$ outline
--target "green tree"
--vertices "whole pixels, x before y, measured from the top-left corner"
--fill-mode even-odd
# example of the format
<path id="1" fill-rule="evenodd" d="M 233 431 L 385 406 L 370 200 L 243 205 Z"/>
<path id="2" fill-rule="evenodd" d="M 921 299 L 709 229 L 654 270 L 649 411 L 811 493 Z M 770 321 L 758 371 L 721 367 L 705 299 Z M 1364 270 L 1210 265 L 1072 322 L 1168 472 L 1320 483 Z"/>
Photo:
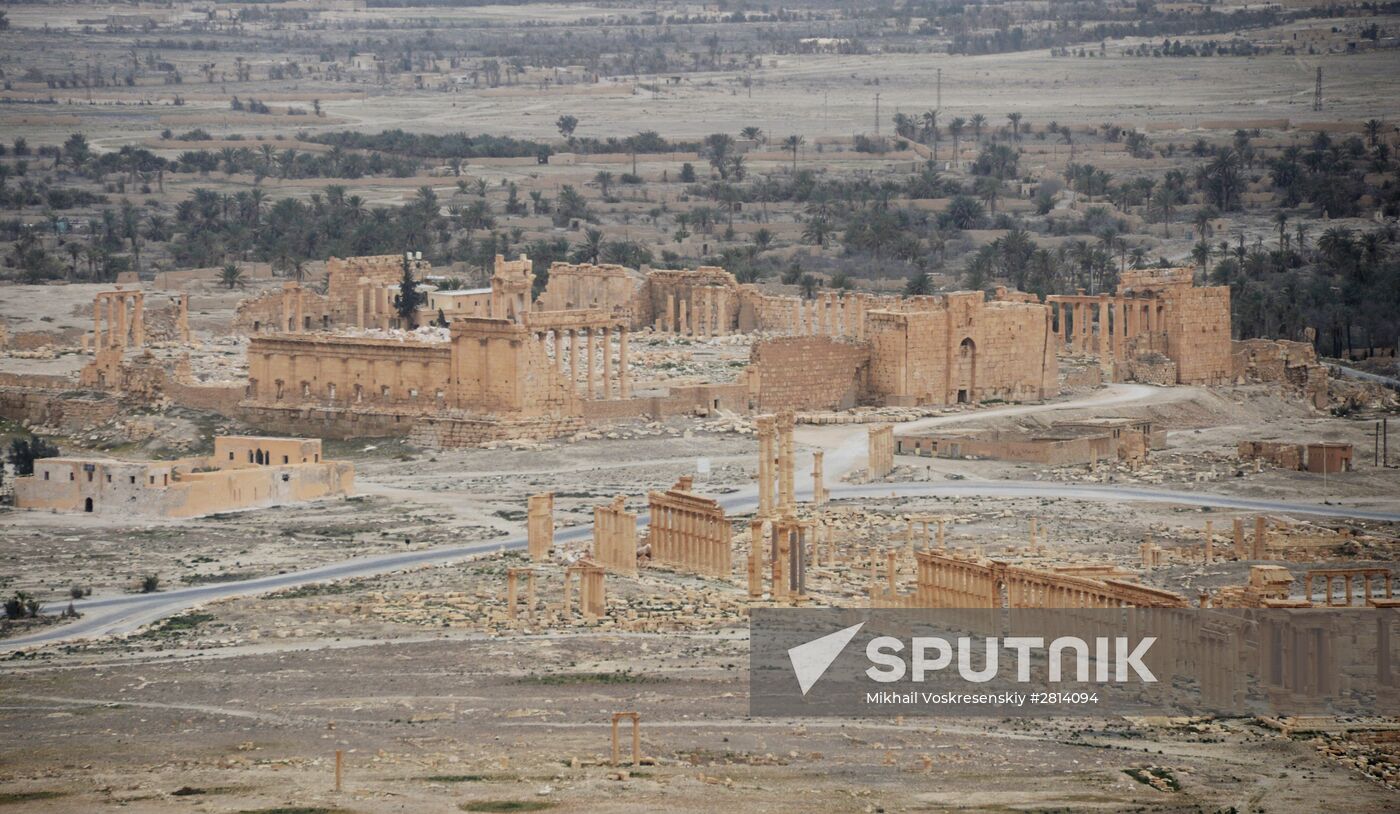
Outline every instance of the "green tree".
<path id="1" fill-rule="evenodd" d="M 417 328 L 417 311 L 426 298 L 423 292 L 419 290 L 409 259 L 405 256 L 402 261 L 402 275 L 398 294 L 395 298 L 394 304 L 397 312 L 403 322 L 409 330 Z"/>
<path id="2" fill-rule="evenodd" d="M 229 263 L 223 266 L 220 272 L 220 284 L 231 290 L 236 288 L 240 289 L 246 287 L 246 279 L 243 271 L 237 264 Z"/>

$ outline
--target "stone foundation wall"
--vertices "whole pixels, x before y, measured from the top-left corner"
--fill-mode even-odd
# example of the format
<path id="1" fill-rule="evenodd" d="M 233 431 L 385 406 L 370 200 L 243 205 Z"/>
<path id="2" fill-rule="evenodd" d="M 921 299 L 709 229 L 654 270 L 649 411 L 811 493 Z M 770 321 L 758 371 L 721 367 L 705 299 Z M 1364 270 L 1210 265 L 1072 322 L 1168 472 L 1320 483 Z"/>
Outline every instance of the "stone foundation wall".
<path id="1" fill-rule="evenodd" d="M 106 394 L 71 390 L 67 391 L 0 384 L 0 417 L 31 427 L 52 427 L 66 433 L 77 433 L 112 419 L 121 412 L 121 404 L 117 399 Z"/>
<path id="2" fill-rule="evenodd" d="M 580 416 L 567 416 L 555 418 L 543 417 L 506 420 L 488 417 L 446 416 L 423 416 L 416 419 L 408 436 L 409 443 L 425 449 L 446 449 L 469 446 L 495 441 L 516 440 L 549 440 L 581 431 L 586 425 Z"/>
<path id="3" fill-rule="evenodd" d="M 1178 383 L 1178 372 L 1176 362 L 1160 353 L 1145 353 L 1124 360 L 1121 366 L 1124 380 L 1161 386 L 1171 386 Z"/>
<path id="4" fill-rule="evenodd" d="M 404 437 L 410 433 L 414 424 L 421 416 L 410 413 L 320 406 L 276 406 L 246 402 L 239 404 L 238 412 L 242 420 L 261 431 L 288 435 L 340 439 L 368 437 Z"/>

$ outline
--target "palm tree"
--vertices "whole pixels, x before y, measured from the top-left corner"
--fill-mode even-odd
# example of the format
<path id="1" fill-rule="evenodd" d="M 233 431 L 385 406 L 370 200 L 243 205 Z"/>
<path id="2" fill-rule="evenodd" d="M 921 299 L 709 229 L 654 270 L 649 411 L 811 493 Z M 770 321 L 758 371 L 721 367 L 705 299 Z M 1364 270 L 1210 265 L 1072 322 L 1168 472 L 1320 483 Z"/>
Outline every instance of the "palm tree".
<path id="1" fill-rule="evenodd" d="M 1196 264 L 1196 266 L 1204 271 L 1209 268 L 1209 262 L 1212 252 L 1212 248 L 1209 242 L 1205 240 L 1199 240 L 1192 248 L 1192 257 Z"/>
<path id="2" fill-rule="evenodd" d="M 1280 211 L 1274 216 L 1274 220 L 1278 227 L 1279 237 L 1279 250 L 1281 254 L 1285 250 L 1286 234 L 1287 236 L 1286 227 L 1289 219 L 1286 213 Z"/>
<path id="3" fill-rule="evenodd" d="M 220 273 L 220 284 L 231 290 L 235 288 L 244 288 L 247 284 L 243 270 L 237 264 L 229 263 L 223 266 Z"/>
<path id="4" fill-rule="evenodd" d="M 792 165 L 793 173 L 796 174 L 797 160 L 797 153 L 804 140 L 802 136 L 794 134 L 789 136 L 784 140 L 783 145 L 792 155 Z"/>
<path id="5" fill-rule="evenodd" d="M 1020 112 L 1012 112 L 1007 115 L 1007 117 L 1013 128 L 1013 140 L 1018 141 L 1020 140 L 1019 129 L 1019 125 L 1023 117 Z"/>
<path id="6" fill-rule="evenodd" d="M 746 126 L 739 132 L 742 138 L 750 141 L 759 142 L 761 138 L 762 132 L 761 128 L 756 126 Z"/>
<path id="7" fill-rule="evenodd" d="M 1218 217 L 1218 213 L 1212 206 L 1206 205 L 1197 209 L 1193 222 L 1198 240 L 1207 240 L 1213 236 L 1212 222 Z"/>
<path id="8" fill-rule="evenodd" d="M 932 152 L 932 160 L 937 161 L 937 148 L 939 137 L 939 131 L 937 123 L 938 110 L 928 110 L 922 116 L 923 125 L 922 128 L 925 144 L 931 146 Z"/>
<path id="9" fill-rule="evenodd" d="M 609 187 L 613 181 L 613 175 L 610 171 L 600 171 L 594 176 L 594 180 L 600 185 L 603 198 L 607 199 L 608 195 Z"/>
<path id="10" fill-rule="evenodd" d="M 824 247 L 835 231 L 831 224 L 824 216 L 814 216 L 807 221 L 802 234 L 804 240 L 820 247 Z"/>
<path id="11" fill-rule="evenodd" d="M 816 292 L 822 285 L 822 280 L 813 274 L 808 273 L 802 275 L 798 282 L 803 295 L 807 299 L 814 299 Z"/>
<path id="12" fill-rule="evenodd" d="M 708 159 L 711 165 L 720 175 L 724 179 L 728 178 L 730 167 L 730 155 L 732 151 L 734 142 L 732 137 L 724 133 L 713 133 L 704 139 L 702 152 Z"/>
<path id="13" fill-rule="evenodd" d="M 986 116 L 980 113 L 971 116 L 970 123 L 974 131 L 975 137 L 979 145 L 981 138 L 983 129 L 987 121 Z"/>
<path id="14" fill-rule="evenodd" d="M 956 117 L 948 124 L 948 129 L 953 138 L 954 144 L 954 166 L 960 165 L 959 138 L 965 125 L 965 120 L 960 117 Z"/>
<path id="15" fill-rule="evenodd" d="M 576 247 L 575 255 L 580 261 L 596 264 L 600 257 L 604 240 L 603 231 L 593 228 L 585 230 L 584 240 Z"/>
<path id="16" fill-rule="evenodd" d="M 1374 118 L 1365 122 L 1364 126 L 1370 146 L 1374 148 L 1378 143 L 1381 130 L 1383 129 L 1384 123 L 1380 120 Z"/>

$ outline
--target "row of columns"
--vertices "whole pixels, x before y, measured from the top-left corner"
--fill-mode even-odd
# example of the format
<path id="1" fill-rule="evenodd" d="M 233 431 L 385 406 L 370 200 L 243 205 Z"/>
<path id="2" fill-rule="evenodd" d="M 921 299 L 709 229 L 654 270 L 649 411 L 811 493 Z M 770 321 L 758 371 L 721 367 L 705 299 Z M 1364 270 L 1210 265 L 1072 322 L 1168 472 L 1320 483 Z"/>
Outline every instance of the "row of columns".
<path id="1" fill-rule="evenodd" d="M 759 446 L 758 485 L 759 497 L 758 518 L 767 519 L 782 513 L 786 514 L 795 512 L 794 451 L 793 432 L 795 424 L 795 414 L 788 409 L 776 415 L 764 415 L 756 417 L 756 423 Z M 814 476 L 821 463 L 814 461 Z M 775 503 L 774 485 L 776 479 L 777 494 Z M 825 497 L 825 488 L 823 483 L 820 487 Z"/>
<path id="2" fill-rule="evenodd" d="M 94 300 L 93 316 L 94 320 L 94 353 L 106 349 L 124 349 L 128 347 L 141 347 L 144 343 L 145 335 L 144 312 L 144 292 L 118 290 L 98 293 Z"/>
<path id="3" fill-rule="evenodd" d="M 677 493 L 682 490 L 672 489 L 665 493 L 655 492 L 650 493 L 650 529 L 649 542 L 653 561 L 721 578 L 728 578 L 732 564 L 730 524 L 722 509 L 715 501 Z"/>
<path id="4" fill-rule="evenodd" d="M 810 300 L 797 297 L 768 297 L 763 305 L 764 329 L 794 335 L 816 335 L 850 337 L 856 339 L 864 339 L 864 315 L 876 302 L 874 295 L 864 294 L 824 292 Z"/>
<path id="5" fill-rule="evenodd" d="M 553 364 L 557 375 L 567 383 L 574 392 L 587 399 L 630 399 L 632 388 L 629 357 L 629 331 L 623 324 L 583 328 L 559 328 L 537 334 L 537 340 L 552 347 Z M 614 365 L 613 335 L 617 335 L 617 357 Z M 596 363 L 601 347 L 601 364 Z M 601 382 L 597 376 L 601 368 Z"/>
<path id="6" fill-rule="evenodd" d="M 563 607 L 563 616 L 566 620 L 572 617 L 572 587 L 573 577 L 577 574 L 579 585 L 579 603 L 580 611 L 585 621 L 595 621 L 606 614 L 605 569 L 596 563 L 584 561 L 566 568 L 564 576 Z"/>
<path id="7" fill-rule="evenodd" d="M 296 283 L 284 283 L 281 299 L 282 323 L 279 329 L 291 333 L 300 333 L 304 331 L 305 323 L 304 303 L 305 293 L 301 285 Z"/>
<path id="8" fill-rule="evenodd" d="M 637 514 L 625 510 L 626 497 L 618 494 L 610 505 L 594 507 L 593 557 L 605 567 L 631 575 L 637 574 Z"/>
<path id="9" fill-rule="evenodd" d="M 390 319 L 394 313 L 389 287 L 376 284 L 366 277 L 361 277 L 358 282 L 356 296 L 356 325 L 358 329 L 376 328 L 386 331 L 390 329 Z"/>
<path id="10" fill-rule="evenodd" d="M 1047 304 L 1051 311 L 1053 333 L 1057 341 L 1057 347 L 1080 353 L 1096 353 L 1104 362 L 1123 359 L 1126 341 L 1144 334 L 1151 336 L 1164 330 L 1163 302 L 1154 296 L 1121 295 L 1114 297 L 1103 294 L 1096 296 L 1072 295 L 1047 297 Z M 1098 326 L 1097 335 L 1093 327 L 1096 318 Z"/>

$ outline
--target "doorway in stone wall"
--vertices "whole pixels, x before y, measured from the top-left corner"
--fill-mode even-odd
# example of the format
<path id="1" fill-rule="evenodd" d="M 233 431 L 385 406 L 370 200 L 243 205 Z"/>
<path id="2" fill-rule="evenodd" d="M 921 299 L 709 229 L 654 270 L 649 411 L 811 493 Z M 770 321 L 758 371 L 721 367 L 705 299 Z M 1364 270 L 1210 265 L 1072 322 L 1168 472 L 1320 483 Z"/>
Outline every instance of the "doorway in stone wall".
<path id="1" fill-rule="evenodd" d="M 959 346 L 957 365 L 957 403 L 969 403 L 975 398 L 976 386 L 976 360 L 977 354 L 975 342 L 970 337 L 963 339 Z"/>
<path id="2" fill-rule="evenodd" d="M 94 500 L 90 497 L 85 499 L 84 507 L 84 511 L 91 514 L 94 510 Z"/>

